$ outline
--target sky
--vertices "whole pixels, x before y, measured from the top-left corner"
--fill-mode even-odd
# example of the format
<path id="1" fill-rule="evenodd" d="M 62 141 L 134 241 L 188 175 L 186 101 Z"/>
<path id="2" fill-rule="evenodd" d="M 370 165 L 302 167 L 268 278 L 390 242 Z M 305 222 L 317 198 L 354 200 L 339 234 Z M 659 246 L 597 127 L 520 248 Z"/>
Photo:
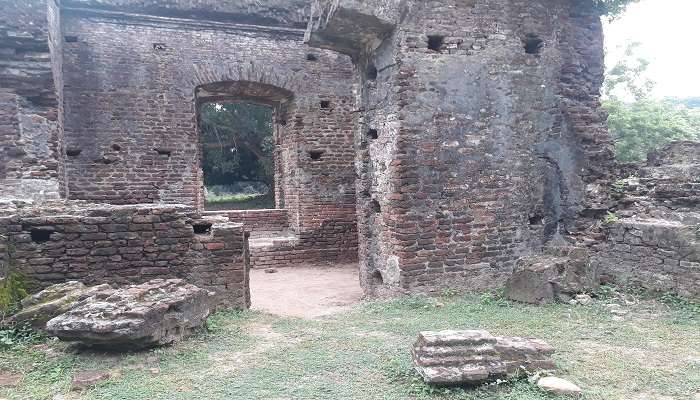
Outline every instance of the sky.
<path id="1" fill-rule="evenodd" d="M 700 0 L 644 0 L 630 6 L 623 16 L 610 23 L 605 22 L 605 30 L 607 54 L 606 63 L 610 67 L 617 62 L 627 43 L 636 41 L 642 44 L 637 54 L 650 61 L 648 77 L 658 83 L 653 93 L 655 97 L 681 97 L 700 96 Z"/>

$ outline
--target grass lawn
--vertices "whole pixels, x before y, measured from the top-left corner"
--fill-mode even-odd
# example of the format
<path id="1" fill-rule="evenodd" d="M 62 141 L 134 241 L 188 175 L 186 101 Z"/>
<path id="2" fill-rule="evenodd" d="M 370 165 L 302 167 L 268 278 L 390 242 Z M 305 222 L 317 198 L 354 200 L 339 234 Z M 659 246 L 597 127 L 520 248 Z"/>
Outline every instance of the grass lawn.
<path id="1" fill-rule="evenodd" d="M 23 374 L 24 378 L 16 389 L 0 388 L 0 399 L 51 399 L 60 394 L 56 399 L 344 399 L 516 399 L 527 400 L 556 398 L 544 394 L 526 380 L 468 389 L 433 389 L 422 384 L 413 373 L 409 351 L 418 331 L 457 328 L 484 328 L 494 334 L 529 336 L 545 339 L 557 349 L 558 375 L 574 382 L 584 389 L 584 399 L 622 399 L 629 400 L 700 399 L 700 322 L 696 308 L 649 299 L 622 306 L 627 315 L 615 316 L 604 305 L 613 301 L 600 301 L 588 307 L 563 305 L 540 307 L 511 304 L 490 296 L 432 298 L 414 297 L 388 301 L 367 301 L 348 312 L 314 320 L 283 318 L 255 312 L 222 312 L 210 318 L 208 331 L 175 346 L 130 354 L 111 354 L 77 351 L 68 345 L 51 341 L 14 346 L 0 352 L 0 370 Z M 70 378 L 80 370 L 111 370 L 111 379 L 84 393 L 70 392 Z"/>
<path id="2" fill-rule="evenodd" d="M 274 209 L 275 207 L 274 197 L 266 195 L 246 195 L 242 194 L 230 195 L 219 195 L 209 194 L 205 200 L 205 209 L 210 210 L 237 210 L 260 209 Z"/>

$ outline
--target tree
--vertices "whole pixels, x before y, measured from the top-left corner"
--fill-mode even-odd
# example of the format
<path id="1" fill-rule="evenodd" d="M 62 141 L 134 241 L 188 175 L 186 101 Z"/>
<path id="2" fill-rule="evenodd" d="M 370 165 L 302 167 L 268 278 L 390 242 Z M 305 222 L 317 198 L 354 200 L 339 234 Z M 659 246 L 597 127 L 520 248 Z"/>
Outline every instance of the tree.
<path id="1" fill-rule="evenodd" d="M 688 139 L 700 140 L 700 112 L 680 106 L 665 100 L 656 100 L 646 99 L 630 103 L 626 103 L 619 100 L 609 100 L 603 103 L 609 114 L 608 123 L 609 128 L 615 139 L 616 153 L 619 160 L 625 162 L 639 162 L 645 160 L 648 153 L 672 141 Z"/>
<path id="2" fill-rule="evenodd" d="M 609 114 L 608 127 L 615 140 L 617 159 L 624 162 L 639 162 L 645 160 L 648 153 L 674 140 L 693 139 L 700 139 L 700 109 L 693 109 L 685 106 L 682 101 L 666 99 L 662 100 L 653 99 L 651 95 L 655 83 L 645 76 L 649 61 L 635 55 L 640 44 L 632 43 L 626 49 L 623 59 L 611 68 L 608 72 L 603 89 L 605 100 L 602 104 Z"/>
<path id="3" fill-rule="evenodd" d="M 603 93 L 605 97 L 614 99 L 630 97 L 636 101 L 640 101 L 649 97 L 656 84 L 645 75 L 651 62 L 635 54 L 642 44 L 638 42 L 632 42 L 627 45 L 623 54 L 623 58 L 608 71 L 606 75 L 606 79 L 603 86 Z"/>
<path id="4" fill-rule="evenodd" d="M 607 15 L 611 20 L 621 15 L 630 4 L 636 3 L 641 0 L 594 0 L 594 4 L 598 9 L 601 15 Z"/>
<path id="5" fill-rule="evenodd" d="M 268 194 L 274 194 L 274 162 L 273 158 L 274 146 L 272 115 L 272 111 L 270 107 L 247 103 L 208 103 L 200 106 L 199 119 L 203 152 L 203 166 L 205 181 L 205 185 L 228 184 L 238 181 L 258 181 L 266 183 L 269 189 Z"/>

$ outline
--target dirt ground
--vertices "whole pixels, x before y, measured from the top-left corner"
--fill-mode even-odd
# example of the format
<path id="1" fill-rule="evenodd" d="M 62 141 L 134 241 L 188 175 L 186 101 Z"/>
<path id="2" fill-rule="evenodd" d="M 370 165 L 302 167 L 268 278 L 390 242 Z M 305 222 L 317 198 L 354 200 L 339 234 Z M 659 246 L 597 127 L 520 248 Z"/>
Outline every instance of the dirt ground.
<path id="1" fill-rule="evenodd" d="M 252 309 L 258 310 L 277 315 L 307 318 L 313 318 L 340 312 L 346 310 L 361 300 L 362 292 L 359 283 L 357 263 L 347 264 L 296 266 L 276 269 L 274 274 L 261 269 L 253 269 L 250 273 L 250 284 Z"/>

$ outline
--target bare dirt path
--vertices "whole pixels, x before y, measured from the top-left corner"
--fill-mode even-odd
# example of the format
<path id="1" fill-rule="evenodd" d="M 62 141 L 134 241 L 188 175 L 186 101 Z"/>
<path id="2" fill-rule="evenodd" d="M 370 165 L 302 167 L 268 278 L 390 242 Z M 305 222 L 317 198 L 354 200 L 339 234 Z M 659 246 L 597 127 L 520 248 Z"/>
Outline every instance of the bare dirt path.
<path id="1" fill-rule="evenodd" d="M 357 263 L 350 264 L 335 264 L 304 266 L 295 266 L 277 269 L 275 273 L 268 273 L 264 270 L 252 269 L 250 275 L 250 284 L 252 309 L 279 315 L 307 318 L 314 318 L 339 312 L 347 309 L 361 300 L 362 292 L 359 284 Z"/>

